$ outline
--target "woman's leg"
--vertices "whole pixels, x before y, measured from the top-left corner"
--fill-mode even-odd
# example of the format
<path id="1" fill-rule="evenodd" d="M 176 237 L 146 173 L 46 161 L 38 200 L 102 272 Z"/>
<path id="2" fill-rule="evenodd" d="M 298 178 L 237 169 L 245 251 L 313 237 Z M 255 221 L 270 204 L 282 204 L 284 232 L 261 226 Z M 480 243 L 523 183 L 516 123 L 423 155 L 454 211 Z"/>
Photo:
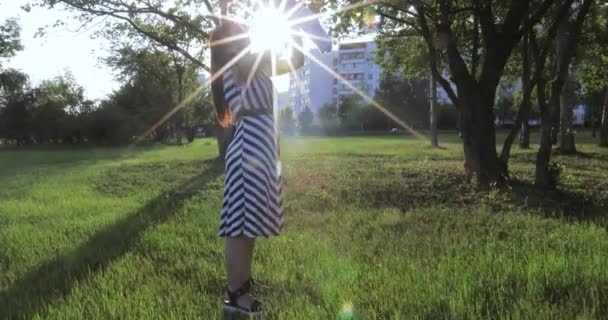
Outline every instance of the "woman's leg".
<path id="1" fill-rule="evenodd" d="M 238 290 L 251 276 L 251 270 L 253 253 L 255 240 L 251 238 L 243 237 L 237 237 L 235 238 L 227 237 L 225 247 L 226 268 L 227 274 L 228 290 L 233 291 Z M 238 302 L 240 306 L 249 307 L 254 300 L 252 295 L 247 294 L 241 297 Z"/>

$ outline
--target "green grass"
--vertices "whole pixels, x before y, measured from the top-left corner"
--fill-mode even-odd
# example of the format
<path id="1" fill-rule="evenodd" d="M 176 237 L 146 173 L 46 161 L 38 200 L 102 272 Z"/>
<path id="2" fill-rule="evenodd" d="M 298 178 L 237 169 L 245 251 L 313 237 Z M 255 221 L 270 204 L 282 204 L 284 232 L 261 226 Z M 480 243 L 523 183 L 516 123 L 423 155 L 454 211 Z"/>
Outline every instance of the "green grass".
<path id="1" fill-rule="evenodd" d="M 270 288 L 261 292 L 267 319 L 447 319 L 496 318 L 512 319 L 603 318 L 608 312 L 608 150 L 595 147 L 585 131 L 578 136 L 580 156 L 556 158 L 562 168 L 559 190 L 542 195 L 531 188 L 535 150 L 515 150 L 510 168 L 517 180 L 509 192 L 498 190 L 478 193 L 463 174 L 461 146 L 454 135 L 442 135 L 443 149 L 437 150 L 409 137 L 282 138 L 282 160 L 286 186 L 286 227 L 282 236 L 257 242 L 254 276 Z M 205 139 L 183 147 L 0 150 L 0 319 L 221 319 L 221 293 L 224 280 L 222 239 L 216 237 L 222 192 L 222 167 L 213 161 L 217 151 L 214 141 Z"/>

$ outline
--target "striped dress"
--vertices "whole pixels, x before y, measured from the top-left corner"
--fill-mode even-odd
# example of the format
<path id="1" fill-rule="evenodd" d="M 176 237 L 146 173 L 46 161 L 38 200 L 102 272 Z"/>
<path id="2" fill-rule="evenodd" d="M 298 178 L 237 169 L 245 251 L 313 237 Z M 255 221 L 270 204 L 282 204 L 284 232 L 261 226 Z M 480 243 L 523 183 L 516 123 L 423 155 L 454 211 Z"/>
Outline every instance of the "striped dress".
<path id="1" fill-rule="evenodd" d="M 247 85 L 237 81 L 234 67 L 227 70 L 223 76 L 225 98 L 231 112 L 237 117 L 233 137 L 226 152 L 226 171 L 223 202 L 219 232 L 219 236 L 228 237 L 244 236 L 250 238 L 261 236 L 267 237 L 279 234 L 283 226 L 283 206 L 282 183 L 279 155 L 278 130 L 276 128 L 273 113 L 273 87 L 270 77 L 263 72 L 257 72 Z"/>

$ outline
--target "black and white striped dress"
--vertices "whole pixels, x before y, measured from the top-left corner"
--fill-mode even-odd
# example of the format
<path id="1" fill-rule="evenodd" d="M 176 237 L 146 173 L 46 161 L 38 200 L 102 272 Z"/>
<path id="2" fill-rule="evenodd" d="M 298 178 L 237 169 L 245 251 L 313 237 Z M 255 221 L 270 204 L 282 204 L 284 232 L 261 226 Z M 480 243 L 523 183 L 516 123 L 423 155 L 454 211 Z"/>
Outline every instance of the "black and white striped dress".
<path id="1" fill-rule="evenodd" d="M 279 157 L 279 140 L 273 114 L 273 87 L 270 77 L 263 72 L 257 72 L 248 84 L 238 82 L 234 67 L 227 70 L 223 76 L 225 98 L 231 111 L 236 117 L 234 133 L 226 154 L 226 172 L 224 190 L 224 197 L 219 232 L 219 236 L 230 237 L 244 236 L 250 238 L 261 236 L 266 237 L 279 234 L 283 226 L 283 204 L 282 181 Z"/>

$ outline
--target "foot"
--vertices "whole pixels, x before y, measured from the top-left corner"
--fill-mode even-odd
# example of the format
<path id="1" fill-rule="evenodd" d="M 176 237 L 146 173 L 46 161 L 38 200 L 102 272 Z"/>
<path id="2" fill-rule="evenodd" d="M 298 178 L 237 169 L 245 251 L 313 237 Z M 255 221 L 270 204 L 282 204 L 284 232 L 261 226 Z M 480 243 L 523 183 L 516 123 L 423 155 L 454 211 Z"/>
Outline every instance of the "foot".
<path id="1" fill-rule="evenodd" d="M 261 316 L 261 302 L 254 297 L 251 293 L 251 288 L 252 282 L 248 280 L 242 287 L 233 291 L 227 285 L 224 296 L 224 311 L 231 314 L 236 314 L 249 317 L 257 317 Z"/>

